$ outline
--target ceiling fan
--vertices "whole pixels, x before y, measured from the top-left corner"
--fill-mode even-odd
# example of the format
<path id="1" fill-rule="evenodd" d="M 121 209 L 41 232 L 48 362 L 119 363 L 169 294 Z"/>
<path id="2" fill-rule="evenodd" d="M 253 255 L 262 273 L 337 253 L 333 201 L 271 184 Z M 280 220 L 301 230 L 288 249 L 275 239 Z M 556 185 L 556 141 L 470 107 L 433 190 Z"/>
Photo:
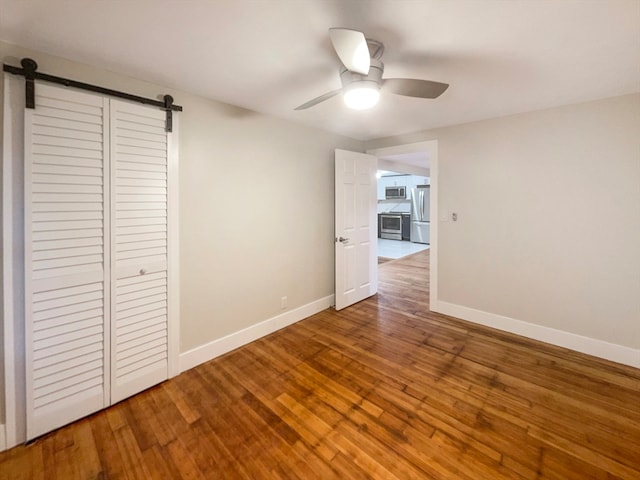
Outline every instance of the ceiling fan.
<path id="1" fill-rule="evenodd" d="M 428 80 L 397 78 L 391 78 L 383 79 L 384 65 L 380 60 L 384 50 L 384 44 L 375 40 L 366 38 L 362 32 L 344 28 L 330 28 L 329 33 L 332 44 L 343 65 L 340 69 L 341 88 L 331 91 L 313 99 L 295 108 L 295 110 L 304 110 L 337 95 L 343 93 L 345 102 L 348 107 L 360 110 L 373 107 L 379 99 L 380 91 L 413 97 L 433 99 L 441 95 L 450 85 Z"/>

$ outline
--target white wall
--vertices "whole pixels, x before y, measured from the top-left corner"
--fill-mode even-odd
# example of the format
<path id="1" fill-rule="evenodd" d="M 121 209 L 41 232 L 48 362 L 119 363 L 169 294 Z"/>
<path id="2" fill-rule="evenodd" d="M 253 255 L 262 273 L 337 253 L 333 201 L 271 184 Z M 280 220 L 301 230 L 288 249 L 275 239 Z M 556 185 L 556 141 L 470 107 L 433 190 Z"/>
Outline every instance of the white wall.
<path id="1" fill-rule="evenodd" d="M 438 163 L 439 209 L 458 213 L 458 222 L 440 222 L 438 245 L 439 302 L 444 305 L 459 306 L 461 314 L 486 313 L 507 319 L 526 322 L 539 330 L 565 332 L 621 347 L 632 364 L 640 365 L 640 94 L 636 94 L 473 123 L 369 142 L 368 149 L 437 139 L 439 147 Z"/>
<path id="2" fill-rule="evenodd" d="M 334 290 L 334 225 L 334 186 L 333 149 L 337 147 L 362 151 L 361 143 L 217 103 L 197 99 L 193 101 L 182 95 L 175 98 L 184 104 L 181 141 L 186 151 L 181 153 L 181 227 L 182 349 L 187 350 L 212 339 L 218 338 L 280 313 L 281 297 L 287 296 L 289 307 L 294 308 L 332 294 Z"/>
<path id="3" fill-rule="evenodd" d="M 364 151 L 362 142 L 321 131 L 95 68 L 0 42 L 0 58 L 6 63 L 18 65 L 21 57 L 31 57 L 38 62 L 40 71 L 152 98 L 169 93 L 184 110 L 180 115 L 180 220 L 181 352 L 186 352 L 287 312 L 297 315 L 295 310 L 331 296 L 334 290 L 333 159 L 335 148 Z M 281 296 L 288 296 L 288 309 L 281 310 Z M 0 426 L 4 410 L 0 394 Z M 0 362 L 5 357 L 0 342 Z"/>

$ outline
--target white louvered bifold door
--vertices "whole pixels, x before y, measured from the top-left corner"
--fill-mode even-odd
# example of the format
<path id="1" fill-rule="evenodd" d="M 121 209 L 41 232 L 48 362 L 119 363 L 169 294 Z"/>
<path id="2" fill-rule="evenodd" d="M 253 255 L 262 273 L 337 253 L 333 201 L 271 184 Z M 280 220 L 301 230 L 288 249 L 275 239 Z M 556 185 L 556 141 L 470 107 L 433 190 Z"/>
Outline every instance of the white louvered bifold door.
<path id="1" fill-rule="evenodd" d="M 175 373 L 176 325 L 169 326 L 169 312 L 176 319 L 177 302 L 169 302 L 169 287 L 176 278 L 169 276 L 169 253 L 175 253 L 175 234 L 170 252 L 169 170 L 176 172 L 176 143 L 167 136 L 165 111 L 155 108 L 106 98 L 99 95 L 38 83 L 36 87 L 36 109 L 25 109 L 25 333 L 27 438 L 31 439 L 137 393 L 168 378 L 171 351 Z"/>
<path id="2" fill-rule="evenodd" d="M 105 214 L 109 204 L 108 100 L 98 96 L 51 86 L 38 84 L 36 90 L 36 109 L 25 109 L 25 306 L 27 437 L 32 438 L 100 409 L 108 403 L 109 309 L 109 279 L 108 218 Z"/>
<path id="3" fill-rule="evenodd" d="M 168 378 L 168 258 L 167 135 L 165 131 L 165 112 L 158 109 L 111 99 L 111 142 L 113 197 L 112 204 L 112 268 L 113 280 L 112 315 L 114 324 L 111 350 L 112 354 L 111 399 L 114 403 Z"/>

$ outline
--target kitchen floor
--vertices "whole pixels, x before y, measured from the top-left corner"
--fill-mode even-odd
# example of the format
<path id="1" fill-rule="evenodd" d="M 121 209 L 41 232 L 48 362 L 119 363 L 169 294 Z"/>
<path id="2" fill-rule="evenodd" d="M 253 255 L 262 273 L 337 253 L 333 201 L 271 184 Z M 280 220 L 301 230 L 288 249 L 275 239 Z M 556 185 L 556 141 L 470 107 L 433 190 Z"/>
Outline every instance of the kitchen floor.
<path id="1" fill-rule="evenodd" d="M 410 241 L 404 241 L 384 239 L 378 238 L 378 257 L 394 259 L 400 258 L 418 252 L 429 249 L 429 245 L 409 242 Z"/>

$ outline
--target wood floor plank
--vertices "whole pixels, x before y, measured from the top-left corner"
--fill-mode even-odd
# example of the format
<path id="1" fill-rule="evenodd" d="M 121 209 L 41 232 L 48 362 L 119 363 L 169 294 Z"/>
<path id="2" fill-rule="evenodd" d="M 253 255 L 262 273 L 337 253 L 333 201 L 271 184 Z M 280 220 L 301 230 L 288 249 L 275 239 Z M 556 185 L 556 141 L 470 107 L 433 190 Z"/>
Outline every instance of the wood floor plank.
<path id="1" fill-rule="evenodd" d="M 205 480 L 206 478 L 197 465 L 192 456 L 192 451 L 190 451 L 185 447 L 180 439 L 175 439 L 168 444 L 165 448 L 166 453 L 167 452 L 172 464 L 179 473 L 182 479 L 187 480 Z"/>
<path id="2" fill-rule="evenodd" d="M 127 480 L 128 478 L 123 460 L 117 447 L 116 441 L 108 419 L 108 410 L 95 414 L 89 418 L 96 448 L 96 452 L 100 463 L 103 476 L 109 479 L 122 480 Z"/>
<path id="3" fill-rule="evenodd" d="M 74 436 L 74 449 L 72 453 L 74 462 L 79 464 L 80 478 L 97 478 L 102 469 L 97 451 L 97 449 L 90 422 L 87 418 L 75 423 Z"/>
<path id="4" fill-rule="evenodd" d="M 204 364 L 99 413 L 51 433 L 26 446 L 0 453 L 0 480 L 99 479 L 249 479 L 318 480 L 405 479 L 450 480 L 523 479 L 527 480 L 640 479 L 640 370 L 477 325 L 429 311 L 429 250 L 379 266 L 379 294 L 341 311 L 326 310 Z"/>
<path id="5" fill-rule="evenodd" d="M 180 473 L 172 462 L 168 460 L 169 456 L 165 447 L 156 444 L 142 453 L 143 460 L 149 472 L 149 479 L 158 480 L 173 478 L 182 478 Z"/>
<path id="6" fill-rule="evenodd" d="M 114 431 L 115 442 L 121 457 L 123 464 L 123 470 L 129 479 L 134 480 L 143 480 L 150 477 L 147 466 L 143 461 L 142 453 L 136 441 L 136 438 L 131 427 L 127 425 Z M 82 478 L 80 477 L 65 477 L 68 478 Z"/>
<path id="7" fill-rule="evenodd" d="M 185 397 L 183 392 L 179 390 L 176 382 L 164 382 L 163 387 L 164 391 L 180 413 L 186 423 L 191 424 L 200 418 L 200 415 L 189 406 L 189 402 Z"/>

